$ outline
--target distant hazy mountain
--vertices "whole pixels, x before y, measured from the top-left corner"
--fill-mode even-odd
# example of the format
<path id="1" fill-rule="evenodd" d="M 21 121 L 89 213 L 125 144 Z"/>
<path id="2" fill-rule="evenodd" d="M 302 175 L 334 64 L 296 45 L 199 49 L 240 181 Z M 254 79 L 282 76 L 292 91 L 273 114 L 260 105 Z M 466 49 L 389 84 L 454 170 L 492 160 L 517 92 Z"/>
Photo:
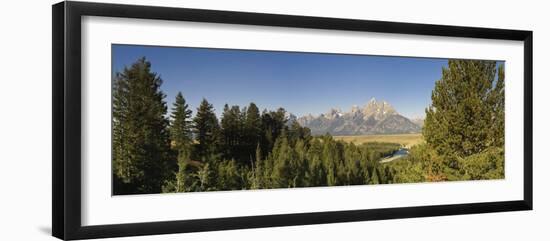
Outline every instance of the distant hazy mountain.
<path id="1" fill-rule="evenodd" d="M 353 106 L 350 112 L 342 112 L 341 110 L 333 109 L 326 113 L 318 116 L 307 115 L 296 119 L 303 126 L 310 128 L 314 135 L 329 133 L 333 135 L 355 135 L 378 134 L 392 134 L 417 133 L 421 131 L 421 127 L 405 117 L 399 114 L 390 104 L 385 101 L 377 101 L 373 98 L 367 104 L 362 107 L 357 106 Z"/>

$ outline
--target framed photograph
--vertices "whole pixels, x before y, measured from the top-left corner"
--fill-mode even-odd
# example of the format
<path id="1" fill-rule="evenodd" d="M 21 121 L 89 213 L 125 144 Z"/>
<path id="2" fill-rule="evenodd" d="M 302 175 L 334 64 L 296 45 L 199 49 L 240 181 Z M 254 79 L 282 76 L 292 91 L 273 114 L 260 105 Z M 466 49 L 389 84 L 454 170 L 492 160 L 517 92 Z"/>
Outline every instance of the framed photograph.
<path id="1" fill-rule="evenodd" d="M 78 2 L 53 4 L 53 235 L 61 239 L 80 239 L 329 223 L 524 210 L 532 210 L 532 31 L 527 31 L 237 12 Z"/>

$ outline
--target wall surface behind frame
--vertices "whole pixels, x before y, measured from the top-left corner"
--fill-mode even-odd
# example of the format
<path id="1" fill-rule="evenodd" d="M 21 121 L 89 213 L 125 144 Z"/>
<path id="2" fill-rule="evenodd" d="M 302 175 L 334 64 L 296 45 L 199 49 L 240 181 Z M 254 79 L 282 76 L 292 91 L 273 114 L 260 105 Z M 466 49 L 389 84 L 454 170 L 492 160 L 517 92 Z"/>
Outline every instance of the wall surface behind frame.
<path id="1" fill-rule="evenodd" d="M 305 15 L 438 24 L 534 30 L 534 211 L 472 215 L 319 225 L 156 236 L 155 240 L 331 240 L 339 239 L 352 240 L 467 240 L 547 240 L 550 235 L 547 229 L 550 215 L 550 189 L 545 186 L 550 182 L 550 163 L 545 152 L 545 143 L 550 132 L 550 116 L 546 103 L 550 103 L 550 84 L 544 71 L 550 54 L 550 26 L 547 15 L 548 6 L 542 1 L 516 1 L 512 3 L 501 1 L 456 1 L 443 4 L 439 1 L 417 1 L 395 0 L 368 2 L 364 1 L 272 0 L 259 1 L 249 0 L 218 1 L 196 0 L 191 1 L 175 0 L 158 1 L 148 0 L 132 1 L 121 0 L 107 2 L 178 6 L 195 8 Z M 51 5 L 56 1 L 29 0 L 5 2 L 0 11 L 1 24 L 0 64 L 2 71 L 0 79 L 0 191 L 0 240 L 55 240 L 50 235 L 51 221 Z M 132 237 L 113 240 L 151 240 L 152 237 Z"/>

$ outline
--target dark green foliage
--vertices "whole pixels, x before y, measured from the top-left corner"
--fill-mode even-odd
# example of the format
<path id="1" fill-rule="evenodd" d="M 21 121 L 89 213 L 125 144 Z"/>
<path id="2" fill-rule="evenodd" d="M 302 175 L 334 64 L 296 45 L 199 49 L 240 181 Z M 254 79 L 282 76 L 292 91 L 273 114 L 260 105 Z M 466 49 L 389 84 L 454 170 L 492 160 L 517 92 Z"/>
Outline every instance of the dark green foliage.
<path id="1" fill-rule="evenodd" d="M 432 104 L 427 110 L 423 133 L 427 143 L 414 146 L 407 157 L 381 164 L 380 160 L 391 155 L 402 147 L 398 144 L 386 143 L 368 143 L 359 145 L 336 140 L 328 134 L 313 137 L 309 128 L 302 127 L 296 120 L 289 122 L 285 109 L 280 108 L 275 111 L 264 110 L 261 114 L 254 102 L 243 108 L 226 104 L 219 123 L 213 105 L 203 98 L 194 117 L 182 94 L 178 92 L 168 121 L 165 97 L 160 88 L 162 81 L 151 69 L 151 64 L 142 58 L 115 76 L 113 87 L 113 193 L 117 194 L 233 190 L 400 183 L 433 181 L 495 179 L 504 178 L 504 69 L 493 61 L 474 61 L 450 60 L 432 94 Z"/>
<path id="2" fill-rule="evenodd" d="M 197 170 L 195 174 L 194 174 L 197 181 L 197 184 L 194 185 L 196 188 L 190 191 L 212 191 L 216 190 L 215 185 L 216 187 L 215 178 L 215 169 L 211 167 L 216 164 L 214 162 L 210 162 L 203 165 Z"/>
<path id="3" fill-rule="evenodd" d="M 189 108 L 181 92 L 178 92 L 174 105 L 172 109 L 170 130 L 172 145 L 173 149 L 177 152 L 177 156 L 178 170 L 175 176 L 175 182 L 173 181 L 167 183 L 163 190 L 165 192 L 173 191 L 178 192 L 184 192 L 190 183 L 187 167 L 190 159 L 192 142 L 192 125 L 191 116 L 192 112 Z"/>
<path id="4" fill-rule="evenodd" d="M 491 146 L 501 146 L 503 142 L 503 125 L 504 117 L 503 112 L 504 96 L 503 87 L 504 75 L 501 67 L 499 77 L 495 79 L 496 71 L 496 61 L 450 60 L 447 68 L 443 69 L 441 79 L 436 82 L 432 95 L 432 104 L 426 111 L 426 117 L 423 130 L 423 134 L 428 144 L 436 150 L 438 154 L 451 159 L 460 158 L 481 152 Z"/>
<path id="5" fill-rule="evenodd" d="M 218 163 L 217 168 L 216 189 L 221 190 L 233 190 L 244 189 L 244 181 L 242 176 L 241 171 L 234 160 L 229 161 L 225 161 Z"/>
<path id="6" fill-rule="evenodd" d="M 213 106 L 204 98 L 197 110 L 197 113 L 193 120 L 194 124 L 194 130 L 196 137 L 197 144 L 195 148 L 196 152 L 196 157 L 200 160 L 204 162 L 215 159 L 218 154 L 220 142 L 220 134 L 221 130 L 216 115 L 215 115 Z"/>
<path id="7" fill-rule="evenodd" d="M 466 180 L 478 180 L 495 179 L 499 179 L 504 177 L 504 164 L 502 161 L 502 157 L 504 154 L 502 148 L 492 147 L 485 150 L 481 153 L 472 155 L 458 161 L 461 168 L 462 173 Z"/>
<path id="8" fill-rule="evenodd" d="M 302 187 L 307 185 L 306 174 L 309 169 L 309 166 L 307 154 L 307 148 L 306 143 L 303 139 L 298 139 L 294 145 L 294 158 L 292 158 L 290 163 L 291 175 L 291 181 L 292 179 L 291 187 Z"/>
<path id="9" fill-rule="evenodd" d="M 323 147 L 319 138 L 315 138 L 310 141 L 310 147 L 308 151 L 307 150 L 307 154 L 309 161 L 309 169 L 306 175 L 307 179 L 307 185 L 312 186 L 326 186 L 327 182 L 327 172 L 323 163 L 322 158 L 323 152 Z"/>
<path id="10" fill-rule="evenodd" d="M 287 132 L 289 141 L 293 144 L 294 144 L 299 140 L 303 140 L 306 144 L 311 138 L 311 131 L 308 127 L 303 127 L 295 120 L 290 123 L 290 124 Z"/>
<path id="11" fill-rule="evenodd" d="M 291 187 L 292 181 L 292 172 L 290 163 L 294 157 L 294 153 L 287 139 L 286 135 L 281 135 L 276 141 L 272 153 L 273 167 L 273 171 L 271 177 L 275 188 L 276 187 L 280 187 L 282 188 Z"/>
<path id="12" fill-rule="evenodd" d="M 262 123 L 261 128 L 264 133 L 260 144 L 261 144 L 262 153 L 265 155 L 270 152 L 273 148 L 275 142 L 286 126 L 288 120 L 286 117 L 286 112 L 284 108 L 280 108 L 276 111 L 270 111 L 264 110 L 261 117 L 261 121 Z"/>
<path id="13" fill-rule="evenodd" d="M 263 165 L 261 151 L 260 146 L 258 143 L 255 152 L 255 160 L 256 160 L 252 165 L 250 170 L 247 174 L 247 178 L 249 183 L 249 188 L 252 189 L 259 189 L 266 185 L 262 182 L 263 178 Z"/>
<path id="14" fill-rule="evenodd" d="M 331 136 L 315 137 L 309 137 L 307 144 L 303 138 L 297 138 L 293 144 L 289 140 L 287 130 L 283 128 L 272 149 L 266 157 L 262 156 L 260 145 L 257 145 L 254 155 L 256 160 L 251 165 L 239 164 L 234 160 L 228 160 L 208 161 L 194 172 L 194 184 L 186 185 L 185 191 L 203 191 L 226 190 L 255 189 L 284 188 L 302 187 L 391 183 L 391 170 L 378 163 L 380 159 L 394 152 L 399 148 L 399 144 L 381 143 L 370 143 L 357 146 L 353 144 L 334 140 Z M 377 159 L 368 160 L 368 155 L 377 157 Z"/>
<path id="15" fill-rule="evenodd" d="M 450 60 L 447 68 L 443 69 L 441 79 L 437 81 L 432 94 L 432 104 L 426 111 L 426 117 L 422 131 L 427 144 L 417 146 L 411 150 L 409 157 L 387 165 L 392 168 L 393 178 L 396 182 L 407 182 L 492 179 L 504 178 L 504 65 L 497 66 L 496 61 Z"/>
<path id="16" fill-rule="evenodd" d="M 171 139 L 176 150 L 180 152 L 184 150 L 189 148 L 192 143 L 192 123 L 191 118 L 192 112 L 189 108 L 181 92 L 178 92 L 174 105 L 172 109 L 170 131 Z"/>
<path id="17" fill-rule="evenodd" d="M 258 107 L 253 103 L 252 103 L 246 108 L 240 109 L 239 106 L 231 106 L 225 105 L 221 120 L 223 155 L 223 159 L 234 159 L 239 165 L 251 165 L 255 160 L 255 154 L 256 148 L 262 141 L 263 134 L 262 129 L 262 121 Z"/>
<path id="18" fill-rule="evenodd" d="M 170 178 L 173 173 L 169 170 L 175 166 L 169 142 L 168 121 L 165 117 L 167 111 L 167 107 L 164 101 L 165 95 L 160 89 L 162 82 L 159 76 L 151 71 L 151 65 L 144 57 L 132 64 L 130 68 L 125 68 L 121 73 L 117 73 L 113 82 L 113 117 L 112 121 L 113 137 L 112 153 L 113 159 L 113 171 L 115 176 L 114 189 L 114 194 L 145 193 L 153 193 L 160 192 L 164 181 Z"/>
<path id="19" fill-rule="evenodd" d="M 231 159 L 231 157 L 238 157 L 242 156 L 241 150 L 244 144 L 243 142 L 244 126 L 244 119 L 241 112 L 239 106 L 233 106 L 229 107 L 226 103 L 224 109 L 221 120 L 221 127 L 223 151 L 223 157 L 227 159 Z"/>
<path id="20" fill-rule="evenodd" d="M 448 175 L 443 175 L 443 173 L 449 174 L 449 169 L 444 165 L 442 160 L 433 149 L 429 148 L 429 146 L 425 144 L 420 144 L 412 148 L 408 157 L 384 164 L 384 165 L 390 169 L 391 176 L 393 183 L 415 183 L 429 181 L 441 181 L 447 179 Z"/>
<path id="21" fill-rule="evenodd" d="M 414 183 L 430 181 L 431 182 L 444 181 L 500 179 L 504 177 L 504 173 L 503 148 L 491 147 L 477 154 L 471 155 L 465 158 L 459 158 L 457 161 L 458 168 L 452 168 L 446 165 L 443 158 L 424 144 L 413 148 L 409 157 L 405 158 L 385 164 L 391 173 L 394 183 Z"/>
<path id="22" fill-rule="evenodd" d="M 244 123 L 244 133 L 243 140 L 245 147 L 245 153 L 249 154 L 256 152 L 257 147 L 260 145 L 263 133 L 262 132 L 262 121 L 258 107 L 254 103 L 250 103 L 246 109 L 246 113 Z M 254 155 L 253 158 L 254 161 L 258 160 Z"/>
<path id="23" fill-rule="evenodd" d="M 298 139 L 294 145 L 290 144 L 284 130 L 275 143 L 274 148 L 269 156 L 258 162 L 248 174 L 250 182 L 248 188 L 254 189 L 269 188 L 305 187 L 322 186 L 353 185 L 391 183 L 393 175 L 390 168 L 386 168 L 377 162 L 383 157 L 372 160 L 367 159 L 368 153 L 374 153 L 378 156 L 386 156 L 397 150 L 400 145 L 387 143 L 364 144 L 359 146 L 353 144 L 335 140 L 328 136 L 311 138 L 307 146 L 302 139 Z"/>

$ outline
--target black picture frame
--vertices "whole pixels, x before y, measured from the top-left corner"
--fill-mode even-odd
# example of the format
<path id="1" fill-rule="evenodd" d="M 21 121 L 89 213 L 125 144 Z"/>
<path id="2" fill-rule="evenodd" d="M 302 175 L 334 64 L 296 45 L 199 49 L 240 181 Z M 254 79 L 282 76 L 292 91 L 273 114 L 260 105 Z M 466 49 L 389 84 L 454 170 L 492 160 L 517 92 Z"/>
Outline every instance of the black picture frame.
<path id="1" fill-rule="evenodd" d="M 61 239 L 80 239 L 206 231 L 344 222 L 451 215 L 526 210 L 532 210 L 533 199 L 532 184 L 532 141 L 533 91 L 532 78 L 533 54 L 532 31 L 527 31 L 451 26 L 314 17 L 191 9 L 81 2 L 61 2 L 52 6 L 53 26 L 52 43 L 53 81 L 52 172 L 53 177 L 52 212 L 52 235 Z M 204 219 L 89 226 L 82 226 L 81 221 L 81 83 L 81 16 L 93 16 L 221 23 L 352 31 L 458 37 L 523 41 L 524 45 L 524 189 L 523 199 L 498 202 L 470 203 L 446 205 L 358 210 L 348 210 L 325 212 Z"/>

